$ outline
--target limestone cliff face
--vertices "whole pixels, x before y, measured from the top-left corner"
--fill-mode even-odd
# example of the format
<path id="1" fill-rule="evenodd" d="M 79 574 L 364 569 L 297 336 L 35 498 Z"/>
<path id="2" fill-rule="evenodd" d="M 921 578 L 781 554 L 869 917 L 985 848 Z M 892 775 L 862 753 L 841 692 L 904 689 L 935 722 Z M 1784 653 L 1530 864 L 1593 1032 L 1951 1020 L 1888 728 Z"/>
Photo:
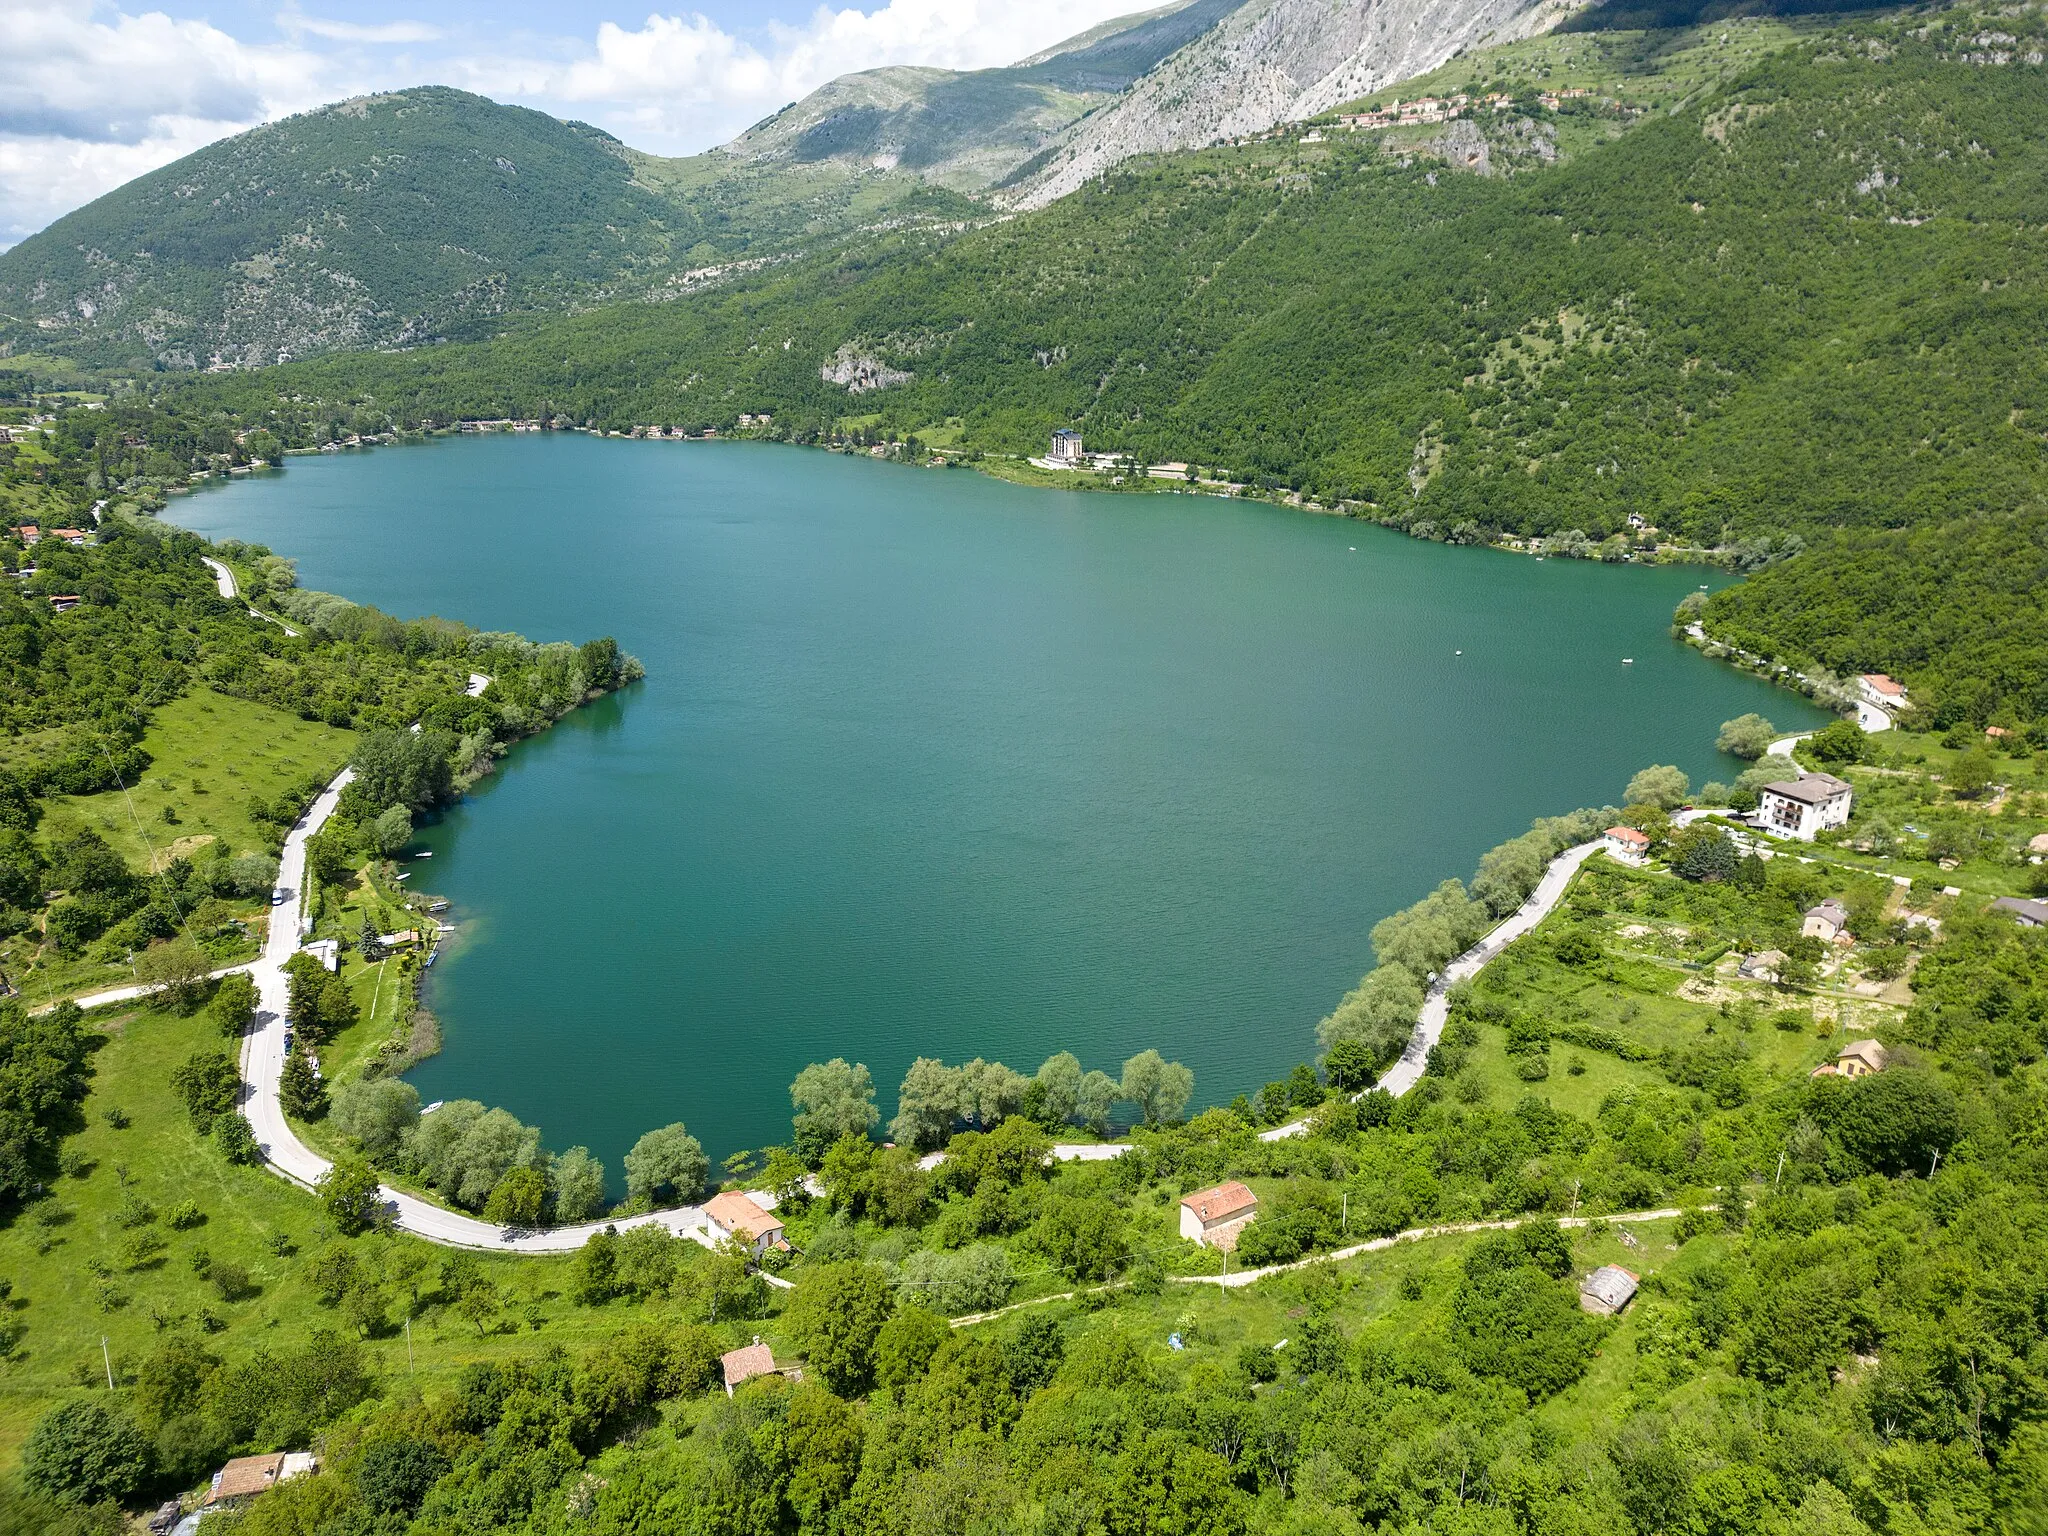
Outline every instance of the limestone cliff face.
<path id="1" fill-rule="evenodd" d="M 1026 208 L 1047 204 L 1130 156 L 1198 147 L 1296 120 L 1435 68 L 1462 49 L 1532 35 L 1552 25 L 1573 7 L 1564 0 L 1249 0 L 1208 32 L 1183 47 L 1128 90 L 1116 103 L 1069 128 L 1008 191 L 1004 200 Z"/>

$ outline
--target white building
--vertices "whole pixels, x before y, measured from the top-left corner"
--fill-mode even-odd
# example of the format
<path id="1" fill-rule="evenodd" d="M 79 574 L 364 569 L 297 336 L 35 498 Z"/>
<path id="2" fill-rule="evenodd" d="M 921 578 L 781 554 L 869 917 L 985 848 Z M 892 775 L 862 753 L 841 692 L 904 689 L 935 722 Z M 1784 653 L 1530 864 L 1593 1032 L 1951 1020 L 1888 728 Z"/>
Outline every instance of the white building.
<path id="1" fill-rule="evenodd" d="M 1603 835 L 1602 846 L 1607 855 L 1619 862 L 1631 865 L 1642 865 L 1647 858 L 1651 841 L 1647 835 L 1636 829 L 1624 825 L 1607 828 Z"/>
<path id="2" fill-rule="evenodd" d="M 1755 824 L 1773 835 L 1812 842 L 1819 832 L 1843 826 L 1849 821 L 1853 795 L 1851 785 L 1827 773 L 1813 773 L 1798 779 L 1774 782 L 1761 788 Z"/>
<path id="3" fill-rule="evenodd" d="M 1068 463 L 1077 463 L 1083 459 L 1083 441 L 1081 433 L 1072 429 L 1057 429 L 1051 435 L 1048 457 L 1055 462 Z"/>
<path id="4" fill-rule="evenodd" d="M 711 1225 L 724 1237 L 742 1242 L 758 1260 L 770 1248 L 784 1245 L 784 1227 L 780 1220 L 745 1193 L 725 1190 L 705 1203 L 704 1212 Z"/>
<path id="5" fill-rule="evenodd" d="M 1862 700 L 1890 714 L 1911 706 L 1904 686 L 1885 674 L 1862 674 L 1857 679 L 1857 693 Z"/>

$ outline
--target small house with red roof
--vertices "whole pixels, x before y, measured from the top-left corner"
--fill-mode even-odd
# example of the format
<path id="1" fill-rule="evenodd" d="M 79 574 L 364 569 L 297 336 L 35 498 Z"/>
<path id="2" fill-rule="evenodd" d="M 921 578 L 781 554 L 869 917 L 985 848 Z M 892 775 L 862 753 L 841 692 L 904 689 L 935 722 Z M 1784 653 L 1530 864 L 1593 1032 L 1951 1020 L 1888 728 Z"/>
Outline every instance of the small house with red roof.
<path id="1" fill-rule="evenodd" d="M 1651 841 L 1646 834 L 1635 828 L 1624 826 L 1607 828 L 1602 837 L 1602 846 L 1608 856 L 1625 864 L 1640 866 L 1648 857 Z"/>
<path id="2" fill-rule="evenodd" d="M 1184 1197 L 1180 1203 L 1179 1231 L 1182 1237 L 1197 1244 L 1225 1252 L 1233 1251 L 1241 1230 L 1257 1215 L 1257 1196 L 1240 1181 L 1229 1181 Z"/>

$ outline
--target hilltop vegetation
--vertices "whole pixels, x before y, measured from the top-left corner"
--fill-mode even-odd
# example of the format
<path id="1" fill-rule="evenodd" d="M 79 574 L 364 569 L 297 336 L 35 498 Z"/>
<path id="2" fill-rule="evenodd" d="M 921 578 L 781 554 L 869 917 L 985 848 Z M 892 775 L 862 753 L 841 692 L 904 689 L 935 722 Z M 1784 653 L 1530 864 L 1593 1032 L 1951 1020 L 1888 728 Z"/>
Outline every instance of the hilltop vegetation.
<path id="1" fill-rule="evenodd" d="M 0 346 L 62 351 L 103 368 L 133 372 L 258 366 L 333 350 L 402 346 L 494 334 L 509 317 L 636 298 L 661 301 L 821 243 L 828 250 L 873 230 L 988 216 L 975 194 L 1012 171 L 1060 129 L 1099 107 L 1242 0 L 1189 0 L 1106 24 L 1014 67 L 971 72 L 890 68 L 836 80 L 718 149 L 678 160 L 642 153 L 593 128 L 440 86 L 361 97 L 286 119 L 207 147 L 71 213 L 0 257 Z"/>

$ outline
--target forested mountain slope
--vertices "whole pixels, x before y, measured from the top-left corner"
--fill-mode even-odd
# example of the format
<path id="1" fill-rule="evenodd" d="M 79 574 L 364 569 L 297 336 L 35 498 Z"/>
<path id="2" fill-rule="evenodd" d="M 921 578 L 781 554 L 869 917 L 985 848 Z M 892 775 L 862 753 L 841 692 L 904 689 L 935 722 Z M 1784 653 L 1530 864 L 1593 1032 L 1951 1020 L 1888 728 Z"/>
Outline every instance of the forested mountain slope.
<path id="1" fill-rule="evenodd" d="M 453 90 L 429 88 L 353 100 L 263 127 L 208 147 L 83 207 L 0 257 L 0 308 L 10 340 L 107 362 L 258 365 L 331 347 L 406 344 L 459 332 L 478 318 L 557 302 L 630 277 L 660 275 L 696 235 L 665 200 L 636 185 L 623 145 L 597 130 Z"/>
<path id="2" fill-rule="evenodd" d="M 777 256 L 878 225 L 963 217 L 978 207 L 961 197 L 1013 172 L 1064 127 L 1104 104 L 1243 0 L 1185 0 L 1096 28 L 1012 68 L 971 72 L 896 68 L 841 78 L 712 153 L 674 160 L 639 153 L 596 129 L 445 88 L 420 88 L 344 102 L 230 138 L 116 190 L 0 256 L 0 348 L 70 355 L 99 366 L 142 370 L 261 366 L 326 350 L 402 345 L 488 333 L 507 315 L 634 298 L 662 299 L 727 275 L 730 263 Z"/>

